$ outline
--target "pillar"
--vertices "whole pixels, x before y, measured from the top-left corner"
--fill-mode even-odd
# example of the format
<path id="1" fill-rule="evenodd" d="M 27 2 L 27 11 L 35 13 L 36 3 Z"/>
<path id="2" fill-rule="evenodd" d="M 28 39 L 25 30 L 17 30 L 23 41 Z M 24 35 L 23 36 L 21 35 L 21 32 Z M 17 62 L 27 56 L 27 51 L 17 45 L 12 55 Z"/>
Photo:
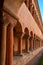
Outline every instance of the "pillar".
<path id="1" fill-rule="evenodd" d="M 22 37 L 19 37 L 18 40 L 18 54 L 22 56 Z"/>
<path id="2" fill-rule="evenodd" d="M 30 11 L 32 15 L 32 3 L 30 6 Z"/>
<path id="3" fill-rule="evenodd" d="M 2 33 L 1 44 L 1 65 L 5 65 L 5 61 L 6 55 L 6 28 L 7 28 L 6 24 L 3 24 L 2 27 Z"/>
<path id="4" fill-rule="evenodd" d="M 28 8 L 29 5 L 29 0 L 25 0 L 25 3 Z"/>
<path id="5" fill-rule="evenodd" d="M 35 40 L 35 50 L 36 48 L 36 38 Z"/>
<path id="6" fill-rule="evenodd" d="M 36 38 L 36 50 L 38 47 L 38 40 Z"/>
<path id="7" fill-rule="evenodd" d="M 41 38 L 40 40 L 40 48 L 41 46 Z"/>
<path id="8" fill-rule="evenodd" d="M 38 46 L 37 42 L 37 38 L 36 40 L 36 50 Z"/>
<path id="9" fill-rule="evenodd" d="M 35 39 L 35 50 L 36 48 L 36 37 Z"/>
<path id="10" fill-rule="evenodd" d="M 36 14 L 35 16 L 36 13 L 34 8 L 34 16 L 33 16 L 35 20 L 35 18 Z"/>
<path id="11" fill-rule="evenodd" d="M 39 40 L 37 40 L 38 47 L 39 49 Z"/>
<path id="12" fill-rule="evenodd" d="M 6 61 L 6 65 L 13 65 L 13 24 L 10 23 L 8 26 L 7 33 L 7 50 Z"/>
<path id="13" fill-rule="evenodd" d="M 40 39 L 39 41 L 39 48 L 40 46 Z"/>
<path id="14" fill-rule="evenodd" d="M 33 44 L 33 49 L 35 49 L 35 39 L 34 37 Z"/>
<path id="15" fill-rule="evenodd" d="M 39 39 L 38 41 L 38 49 L 39 47 Z"/>
<path id="16" fill-rule="evenodd" d="M 34 16 L 34 6 L 31 2 L 30 7 L 30 11 L 33 16 Z"/>
<path id="17" fill-rule="evenodd" d="M 33 50 L 33 37 L 30 37 L 30 43 L 31 47 L 30 50 Z"/>
<path id="18" fill-rule="evenodd" d="M 26 41 L 26 52 L 29 52 L 29 38 L 27 38 Z"/>

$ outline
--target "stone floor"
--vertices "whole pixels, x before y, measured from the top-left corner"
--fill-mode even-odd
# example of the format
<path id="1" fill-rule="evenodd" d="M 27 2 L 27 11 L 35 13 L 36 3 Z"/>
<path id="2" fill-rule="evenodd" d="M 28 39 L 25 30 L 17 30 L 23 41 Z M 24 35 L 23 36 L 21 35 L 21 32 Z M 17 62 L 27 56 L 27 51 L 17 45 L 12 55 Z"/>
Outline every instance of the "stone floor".
<path id="1" fill-rule="evenodd" d="M 23 53 L 23 55 L 21 56 L 14 56 L 14 57 L 13 61 L 14 59 L 13 63 L 15 64 L 12 65 L 37 65 L 37 62 L 40 57 L 42 53 L 43 47 L 42 47 L 40 48 L 39 48 L 30 52 L 31 53 Z M 37 60 L 37 61 L 36 62 L 36 60 Z"/>

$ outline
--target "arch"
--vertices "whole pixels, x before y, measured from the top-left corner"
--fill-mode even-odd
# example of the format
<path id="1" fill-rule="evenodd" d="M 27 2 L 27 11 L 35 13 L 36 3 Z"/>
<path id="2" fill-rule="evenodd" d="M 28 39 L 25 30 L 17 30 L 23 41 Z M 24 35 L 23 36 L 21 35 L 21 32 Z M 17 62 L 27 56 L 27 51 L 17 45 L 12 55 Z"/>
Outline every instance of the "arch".
<path id="1" fill-rule="evenodd" d="M 29 50 L 29 37 L 28 39 L 29 35 L 29 31 L 27 27 L 25 27 L 24 32 L 23 40 L 23 44 L 22 44 L 23 46 L 23 50 L 24 52 L 28 52 Z"/>
<path id="2" fill-rule="evenodd" d="M 21 36 L 22 34 L 22 27 L 19 21 L 17 21 L 17 23 L 15 27 L 14 26 L 14 30 L 15 36 Z"/>
<path id="3" fill-rule="evenodd" d="M 29 35 L 29 31 L 27 27 L 24 29 L 24 33 L 26 34 L 24 34 L 27 38 Z"/>
<path id="4" fill-rule="evenodd" d="M 30 35 L 32 38 L 33 36 L 33 32 L 31 30 Z"/>
<path id="5" fill-rule="evenodd" d="M 17 23 L 13 30 L 14 37 L 13 35 L 14 41 L 14 45 L 13 52 L 14 50 L 14 55 L 18 55 L 20 52 L 20 47 L 21 41 L 22 31 L 22 27 L 20 22 L 18 20 Z"/>

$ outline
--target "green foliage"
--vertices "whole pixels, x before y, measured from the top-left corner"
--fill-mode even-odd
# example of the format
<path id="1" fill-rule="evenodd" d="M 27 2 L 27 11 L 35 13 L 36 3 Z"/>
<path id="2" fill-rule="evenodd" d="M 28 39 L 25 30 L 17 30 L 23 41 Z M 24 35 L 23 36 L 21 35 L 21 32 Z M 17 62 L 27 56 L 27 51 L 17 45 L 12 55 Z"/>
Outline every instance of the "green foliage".
<path id="1" fill-rule="evenodd" d="M 43 55 L 39 61 L 39 64 L 37 65 L 43 65 Z"/>

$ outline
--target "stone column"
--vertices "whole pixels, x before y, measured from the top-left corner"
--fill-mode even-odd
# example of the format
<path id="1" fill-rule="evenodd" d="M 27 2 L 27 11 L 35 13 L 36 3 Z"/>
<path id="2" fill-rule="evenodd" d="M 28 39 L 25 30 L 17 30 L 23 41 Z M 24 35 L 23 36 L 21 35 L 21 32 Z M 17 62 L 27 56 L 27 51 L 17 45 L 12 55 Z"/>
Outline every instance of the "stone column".
<path id="1" fill-rule="evenodd" d="M 37 38 L 36 41 L 36 50 L 38 46 Z"/>
<path id="2" fill-rule="evenodd" d="M 32 16 L 35 17 L 35 13 L 34 4 L 32 7 Z"/>
<path id="3" fill-rule="evenodd" d="M 22 55 L 22 37 L 19 37 L 18 40 L 18 51 L 19 55 L 23 56 Z"/>
<path id="4" fill-rule="evenodd" d="M 38 41 L 38 49 L 39 47 L 39 39 Z"/>
<path id="5" fill-rule="evenodd" d="M 40 39 L 40 43 L 41 44 L 41 41 Z M 40 45 L 40 47 L 42 46 Z"/>
<path id="6" fill-rule="evenodd" d="M 35 49 L 35 39 L 34 37 L 33 44 L 33 49 Z"/>
<path id="7" fill-rule="evenodd" d="M 41 44 L 41 40 L 40 43 Z M 39 46 L 41 47 L 41 45 Z"/>
<path id="8" fill-rule="evenodd" d="M 38 42 L 39 44 L 39 48 L 40 46 L 40 41 Z"/>
<path id="9" fill-rule="evenodd" d="M 8 26 L 7 31 L 7 54 L 6 57 L 7 55 L 6 60 L 6 65 L 13 65 L 13 24 L 10 23 Z"/>
<path id="10" fill-rule="evenodd" d="M 35 47 L 36 43 L 36 40 L 34 38 L 34 49 L 36 49 L 36 45 Z"/>
<path id="11" fill-rule="evenodd" d="M 36 38 L 36 50 L 38 47 L 38 40 Z"/>
<path id="12" fill-rule="evenodd" d="M 34 8 L 34 16 L 33 16 L 35 20 L 35 18 L 36 14 L 35 16 L 36 13 Z"/>
<path id="13" fill-rule="evenodd" d="M 27 6 L 29 9 L 29 0 L 27 0 Z"/>
<path id="14" fill-rule="evenodd" d="M 30 8 L 29 8 L 32 15 L 32 2 L 30 5 Z"/>
<path id="15" fill-rule="evenodd" d="M 35 49 L 37 49 L 37 39 L 35 39 Z"/>
<path id="16" fill-rule="evenodd" d="M 38 41 L 38 49 L 39 47 L 39 39 Z"/>
<path id="17" fill-rule="evenodd" d="M 29 38 L 27 38 L 26 41 L 26 52 L 29 52 Z"/>
<path id="18" fill-rule="evenodd" d="M 2 33 L 1 44 L 1 65 L 5 65 L 5 61 L 6 55 L 6 31 L 7 25 L 6 27 L 5 21 L 3 25 L 2 23 Z"/>
<path id="19" fill-rule="evenodd" d="M 39 48 L 40 46 L 40 39 L 39 41 Z"/>
<path id="20" fill-rule="evenodd" d="M 39 49 L 39 40 L 37 40 L 38 47 Z"/>
<path id="21" fill-rule="evenodd" d="M 35 50 L 36 48 L 37 40 L 35 38 Z"/>
<path id="22" fill-rule="evenodd" d="M 31 47 L 30 50 L 33 50 L 33 37 L 30 37 L 30 43 Z"/>
<path id="23" fill-rule="evenodd" d="M 39 41 L 39 48 L 40 46 L 40 39 Z"/>
<path id="24" fill-rule="evenodd" d="M 34 6 L 31 2 L 30 7 L 30 11 L 33 16 L 34 16 Z"/>

